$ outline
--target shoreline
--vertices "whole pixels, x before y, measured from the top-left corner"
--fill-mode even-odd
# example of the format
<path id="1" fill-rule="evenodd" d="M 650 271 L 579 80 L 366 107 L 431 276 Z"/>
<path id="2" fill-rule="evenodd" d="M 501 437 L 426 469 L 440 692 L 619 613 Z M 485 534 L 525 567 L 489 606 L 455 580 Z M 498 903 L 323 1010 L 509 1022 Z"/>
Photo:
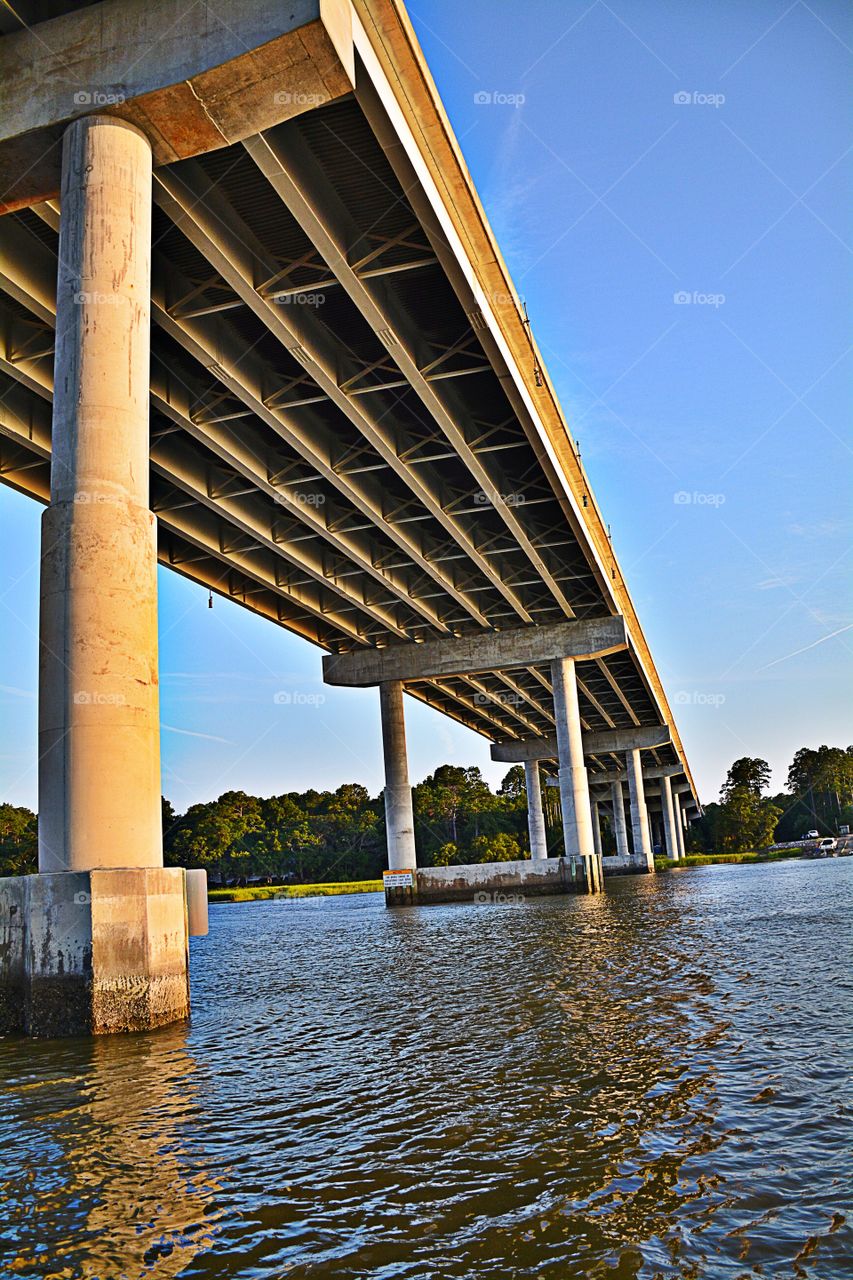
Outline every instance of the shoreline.
<path id="1" fill-rule="evenodd" d="M 208 891 L 208 902 L 213 903 L 224 902 L 224 903 L 291 899 L 292 900 L 310 897 L 333 896 L 345 894 L 381 892 L 383 888 L 383 880 L 366 880 L 362 881 L 318 883 L 299 885 L 273 885 L 212 889 Z"/>
<path id="2" fill-rule="evenodd" d="M 384 889 L 381 879 L 347 882 L 334 882 L 293 885 L 251 886 L 208 890 L 209 903 L 226 903 L 279 900 L 297 900 L 303 898 L 379 892 Z M 801 848 L 730 854 L 690 854 L 677 861 L 662 857 L 655 858 L 655 871 L 664 872 L 713 865 L 750 865 L 796 859 L 812 861 L 821 860 L 806 858 Z"/>

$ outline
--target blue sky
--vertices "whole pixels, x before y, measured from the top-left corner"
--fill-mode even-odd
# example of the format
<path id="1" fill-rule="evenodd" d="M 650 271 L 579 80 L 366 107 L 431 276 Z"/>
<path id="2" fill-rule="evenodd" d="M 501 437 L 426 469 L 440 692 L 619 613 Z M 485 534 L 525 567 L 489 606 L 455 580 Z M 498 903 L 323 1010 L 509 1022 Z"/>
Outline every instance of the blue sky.
<path id="1" fill-rule="evenodd" d="M 851 480 L 849 304 L 849 84 L 853 25 L 841 1 L 619 0 L 615 5 L 571 0 L 416 0 L 409 12 L 577 439 L 676 715 L 704 801 L 714 799 L 730 761 L 744 753 L 768 758 L 778 787 L 798 746 L 851 741 Z M 164 790 L 179 809 L 236 786 L 263 795 L 358 780 L 375 792 L 383 785 L 376 692 L 322 688 L 319 650 L 222 600 L 208 611 L 205 592 L 161 570 L 161 656 Z M 3 722 L 0 798 L 36 807 L 37 554 L 40 507 L 0 486 Z M 411 768 L 416 781 L 443 761 L 481 765 L 492 782 L 501 777 L 483 740 L 407 699 Z"/>

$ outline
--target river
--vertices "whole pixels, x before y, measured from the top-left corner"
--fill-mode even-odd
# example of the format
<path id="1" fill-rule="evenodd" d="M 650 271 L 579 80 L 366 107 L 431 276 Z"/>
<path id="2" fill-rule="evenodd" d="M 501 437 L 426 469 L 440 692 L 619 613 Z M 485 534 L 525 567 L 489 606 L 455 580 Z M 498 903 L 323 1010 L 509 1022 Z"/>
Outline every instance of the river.
<path id="1" fill-rule="evenodd" d="M 0 1273 L 4 1277 L 195 1277 L 249 1280 L 461 1280 L 791 1277 L 831 1280 L 852 1274 L 851 1131 L 853 859 L 697 869 L 612 882 L 602 897 L 386 911 L 380 895 L 212 906 L 210 937 L 192 941 L 193 1022 L 151 1034 L 73 1041 L 0 1040 Z"/>

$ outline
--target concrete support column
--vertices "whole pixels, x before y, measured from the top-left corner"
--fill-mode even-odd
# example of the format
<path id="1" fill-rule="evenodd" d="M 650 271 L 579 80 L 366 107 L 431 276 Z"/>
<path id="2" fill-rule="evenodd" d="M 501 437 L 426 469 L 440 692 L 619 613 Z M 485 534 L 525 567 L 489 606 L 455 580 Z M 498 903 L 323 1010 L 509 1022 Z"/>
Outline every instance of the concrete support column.
<path id="1" fill-rule="evenodd" d="M 186 873 L 162 866 L 158 690 L 156 521 L 149 509 L 149 350 L 152 163 L 150 145 L 142 132 L 118 119 L 94 116 L 70 124 L 63 138 L 50 505 L 42 522 L 39 703 L 39 874 L 0 881 L 0 898 L 14 906 L 15 932 L 13 950 L 0 946 L 0 1025 L 36 1036 L 146 1030 L 184 1018 L 189 1012 Z M 193 926 L 201 931 L 206 903 L 205 872 L 193 876 Z"/>
<path id="2" fill-rule="evenodd" d="M 590 892 L 599 892 L 604 884 L 600 858 L 596 854 L 593 835 L 588 780 L 584 757 L 574 658 L 553 659 L 551 665 L 559 765 L 559 781 L 566 857 L 579 856 L 583 859 L 587 872 L 587 883 Z"/>
<path id="3" fill-rule="evenodd" d="M 409 781 L 403 703 L 403 685 L 401 681 L 385 681 L 379 685 L 385 772 L 385 806 L 388 858 L 389 870 L 413 870 L 417 868 L 411 787 Z"/>
<path id="4" fill-rule="evenodd" d="M 662 802 L 666 849 L 666 854 L 670 859 L 679 860 L 681 856 L 679 836 L 680 820 L 680 814 L 676 813 L 677 799 L 673 795 L 670 777 L 665 775 L 661 780 L 661 798 Z"/>
<path id="5" fill-rule="evenodd" d="M 527 761 L 524 765 L 525 772 L 530 846 L 532 860 L 547 859 L 547 839 L 542 797 L 539 765 L 537 761 Z"/>
<path id="6" fill-rule="evenodd" d="M 602 858 L 602 849 L 599 806 L 597 800 L 591 800 L 591 816 L 594 847 L 597 858 Z"/>
<path id="7" fill-rule="evenodd" d="M 156 521 L 148 508 L 151 150 L 143 133 L 117 119 L 97 116 L 76 120 L 66 131 L 63 148 L 51 482 L 51 501 L 42 521 L 39 708 L 39 867 L 41 872 L 162 866 L 157 636 Z"/>
<path id="8" fill-rule="evenodd" d="M 641 752 L 637 747 L 626 753 L 631 812 L 634 859 L 640 868 L 654 871 L 654 860 L 649 835 L 649 828 L 642 772 L 642 763 Z"/>
<path id="9" fill-rule="evenodd" d="M 628 859 L 629 855 L 624 798 L 622 783 L 615 780 L 611 785 L 611 794 L 617 857 Z"/>
<path id="10" fill-rule="evenodd" d="M 683 859 L 686 853 L 686 841 L 685 834 L 687 826 L 687 821 L 686 814 L 682 807 L 679 794 L 674 792 L 673 796 L 674 816 L 675 838 L 677 842 L 678 851 L 678 858 Z"/>

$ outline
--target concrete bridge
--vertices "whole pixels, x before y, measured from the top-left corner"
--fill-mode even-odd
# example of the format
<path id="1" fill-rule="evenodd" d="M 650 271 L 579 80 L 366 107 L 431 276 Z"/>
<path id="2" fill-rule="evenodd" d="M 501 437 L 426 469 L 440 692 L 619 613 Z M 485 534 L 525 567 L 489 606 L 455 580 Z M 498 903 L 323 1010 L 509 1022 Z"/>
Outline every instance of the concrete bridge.
<path id="1" fill-rule="evenodd" d="M 215 10 L 174 0 L 19 0 L 0 16 L 0 480 L 43 502 L 39 716 L 39 875 L 0 882 L 0 1022 L 36 1034 L 134 1029 L 188 1015 L 187 934 L 205 928 L 203 875 L 161 865 L 156 561 L 320 646 L 329 684 L 378 686 L 384 742 L 390 902 L 428 902 L 512 884 L 533 892 L 598 892 L 609 870 L 652 872 L 652 834 L 677 858 L 698 800 L 678 731 L 583 465 L 400 0 L 218 0 Z M 495 759 L 525 764 L 532 859 L 488 868 L 417 869 L 403 714 L 404 691 L 490 739 Z M 559 780 L 565 857 L 547 857 L 541 773 Z M 602 860 L 599 816 L 609 809 L 618 854 Z"/>

